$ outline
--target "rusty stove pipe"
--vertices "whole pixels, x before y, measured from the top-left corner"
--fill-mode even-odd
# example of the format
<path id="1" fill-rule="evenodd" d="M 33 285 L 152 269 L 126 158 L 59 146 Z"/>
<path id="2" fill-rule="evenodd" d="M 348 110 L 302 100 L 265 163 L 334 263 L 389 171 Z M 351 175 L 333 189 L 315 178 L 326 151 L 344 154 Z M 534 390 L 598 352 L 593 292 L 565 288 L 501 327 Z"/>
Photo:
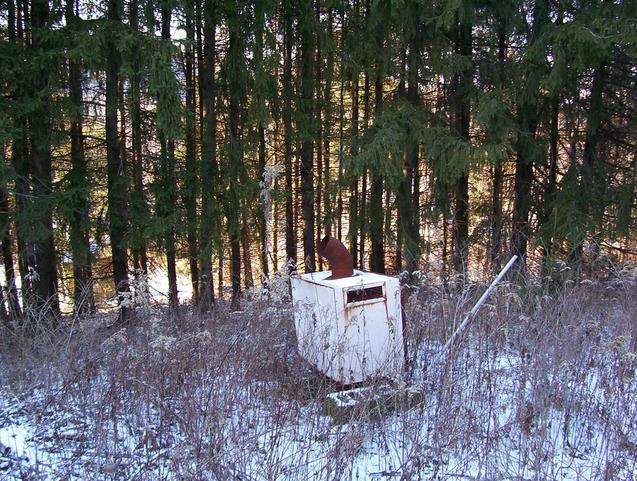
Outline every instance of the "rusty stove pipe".
<path id="1" fill-rule="evenodd" d="M 332 275 L 326 279 L 338 279 L 353 276 L 353 260 L 347 248 L 338 240 L 330 236 L 326 236 L 320 241 L 317 252 L 329 262 L 332 273 Z"/>

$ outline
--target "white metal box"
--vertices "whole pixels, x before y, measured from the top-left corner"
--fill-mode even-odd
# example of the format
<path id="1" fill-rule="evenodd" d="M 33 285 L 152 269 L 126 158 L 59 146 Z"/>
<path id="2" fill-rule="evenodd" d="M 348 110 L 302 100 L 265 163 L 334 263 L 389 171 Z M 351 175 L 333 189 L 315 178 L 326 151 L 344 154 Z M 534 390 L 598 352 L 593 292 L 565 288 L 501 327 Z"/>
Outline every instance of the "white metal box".
<path id="1" fill-rule="evenodd" d="M 395 278 L 368 272 L 354 271 L 354 276 L 336 279 L 328 279 L 332 271 L 322 271 L 291 278 L 295 325 L 299 351 L 302 356 L 328 377 L 343 384 L 353 384 L 377 377 L 395 378 L 401 375 L 404 363 L 403 336 L 399 281 Z"/>

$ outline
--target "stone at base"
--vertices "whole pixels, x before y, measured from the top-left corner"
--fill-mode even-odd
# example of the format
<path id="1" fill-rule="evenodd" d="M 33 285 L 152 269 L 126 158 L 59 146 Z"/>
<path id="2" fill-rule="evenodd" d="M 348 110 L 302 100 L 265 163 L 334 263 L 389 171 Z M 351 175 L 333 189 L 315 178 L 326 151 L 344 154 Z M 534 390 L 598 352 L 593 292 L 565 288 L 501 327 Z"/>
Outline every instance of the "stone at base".
<path id="1" fill-rule="evenodd" d="M 423 403 L 424 399 L 422 390 L 405 387 L 400 387 L 384 384 L 357 388 L 331 393 L 326 396 L 323 404 L 324 414 L 333 418 L 336 423 L 345 424 L 353 420 L 366 421 L 377 421 L 396 412 L 412 409 Z"/>

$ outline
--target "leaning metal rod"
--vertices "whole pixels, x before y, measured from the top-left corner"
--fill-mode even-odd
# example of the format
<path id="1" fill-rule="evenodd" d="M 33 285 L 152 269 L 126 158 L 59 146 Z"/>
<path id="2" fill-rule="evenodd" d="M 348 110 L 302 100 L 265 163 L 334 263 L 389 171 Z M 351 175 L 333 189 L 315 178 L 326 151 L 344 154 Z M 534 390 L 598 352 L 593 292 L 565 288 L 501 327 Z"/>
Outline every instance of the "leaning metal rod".
<path id="1" fill-rule="evenodd" d="M 518 258 L 515 254 L 508 262 L 474 306 L 469 313 L 464 317 L 463 321 L 446 343 L 440 355 L 441 360 L 456 338 L 465 328 L 469 322 L 478 311 L 487 298 L 495 287 Z"/>

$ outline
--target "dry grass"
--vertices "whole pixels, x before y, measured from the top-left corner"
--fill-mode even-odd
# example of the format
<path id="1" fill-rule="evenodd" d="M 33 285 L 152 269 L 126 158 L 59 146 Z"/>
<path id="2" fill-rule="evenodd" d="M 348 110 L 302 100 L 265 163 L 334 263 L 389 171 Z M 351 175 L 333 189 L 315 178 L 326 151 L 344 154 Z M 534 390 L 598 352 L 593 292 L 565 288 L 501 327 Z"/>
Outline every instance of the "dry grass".
<path id="1" fill-rule="evenodd" d="M 621 277 L 605 281 L 589 281 L 556 289 L 531 280 L 524 286 L 502 285 L 448 356 L 436 363 L 442 344 L 481 292 L 477 286 L 452 295 L 441 287 L 421 286 L 414 289 L 407 305 L 410 369 L 404 383 L 421 389 L 424 401 L 416 408 L 389 413 L 354 412 L 348 423 L 340 424 L 323 414 L 322 399 L 334 387 L 313 372 L 297 355 L 290 304 L 262 300 L 245 302 L 243 312 L 233 314 L 221 306 L 208 316 L 183 315 L 177 320 L 157 310 L 148 312 L 134 326 L 114 331 L 105 327 L 107 317 L 79 320 L 54 328 L 39 324 L 3 334 L 0 403 L 0 425 L 7 440 L 0 462 L 1 479 L 189 480 L 424 479 L 582 479 L 625 480 L 637 477 L 637 315 L 637 284 Z M 6 436 L 17 424 L 28 439 L 27 459 L 21 458 L 20 439 Z"/>

